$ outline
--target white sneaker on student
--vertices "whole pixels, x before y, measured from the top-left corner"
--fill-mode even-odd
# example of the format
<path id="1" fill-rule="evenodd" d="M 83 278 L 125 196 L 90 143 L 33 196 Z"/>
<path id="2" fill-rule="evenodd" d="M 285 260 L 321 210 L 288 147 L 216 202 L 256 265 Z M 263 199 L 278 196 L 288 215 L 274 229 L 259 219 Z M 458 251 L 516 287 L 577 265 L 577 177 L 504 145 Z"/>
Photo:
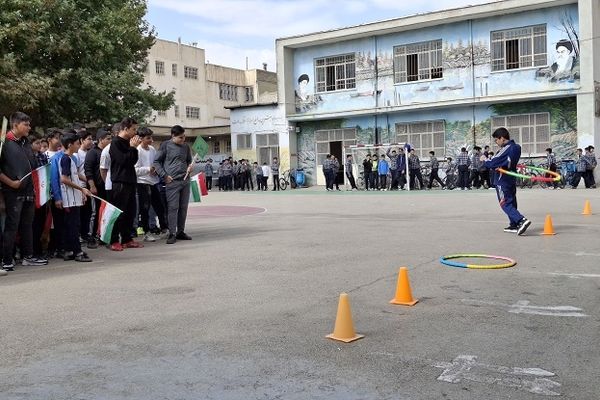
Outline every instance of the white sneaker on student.
<path id="1" fill-rule="evenodd" d="M 144 236 L 143 241 L 148 242 L 154 242 L 158 239 L 155 236 L 150 233 L 146 233 Z"/>

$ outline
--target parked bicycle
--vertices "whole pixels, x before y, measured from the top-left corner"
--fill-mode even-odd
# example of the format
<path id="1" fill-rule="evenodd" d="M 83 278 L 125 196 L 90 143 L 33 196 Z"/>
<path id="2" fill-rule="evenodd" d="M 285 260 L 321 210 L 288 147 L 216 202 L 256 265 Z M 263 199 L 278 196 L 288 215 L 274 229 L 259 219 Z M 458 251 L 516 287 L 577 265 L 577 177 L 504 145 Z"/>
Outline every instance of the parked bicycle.
<path id="1" fill-rule="evenodd" d="M 280 189 L 282 190 L 286 190 L 289 185 L 292 189 L 296 188 L 295 171 L 295 169 L 290 169 L 292 170 L 287 170 L 283 172 L 279 179 Z"/>

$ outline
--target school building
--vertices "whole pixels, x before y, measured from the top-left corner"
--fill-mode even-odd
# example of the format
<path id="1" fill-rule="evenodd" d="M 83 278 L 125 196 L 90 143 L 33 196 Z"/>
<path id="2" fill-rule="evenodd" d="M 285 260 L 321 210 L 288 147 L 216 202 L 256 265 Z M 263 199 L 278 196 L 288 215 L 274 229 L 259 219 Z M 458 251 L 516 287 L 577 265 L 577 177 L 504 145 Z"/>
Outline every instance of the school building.
<path id="1" fill-rule="evenodd" d="M 343 147 L 363 144 L 410 143 L 422 159 L 432 149 L 439 157 L 456 155 L 462 146 L 491 144 L 491 133 L 496 127 L 505 126 L 522 146 L 524 156 L 540 156 L 550 146 L 560 158 L 572 156 L 577 148 L 600 143 L 600 26 L 592 21 L 600 21 L 600 2 L 596 0 L 508 0 L 493 3 L 416 15 L 276 40 L 277 55 L 278 103 L 232 109 L 232 147 L 235 158 L 240 143 L 244 154 L 257 156 L 267 151 L 279 153 L 283 167 L 303 168 L 309 184 L 323 184 L 322 161 L 328 152 L 342 159 Z"/>

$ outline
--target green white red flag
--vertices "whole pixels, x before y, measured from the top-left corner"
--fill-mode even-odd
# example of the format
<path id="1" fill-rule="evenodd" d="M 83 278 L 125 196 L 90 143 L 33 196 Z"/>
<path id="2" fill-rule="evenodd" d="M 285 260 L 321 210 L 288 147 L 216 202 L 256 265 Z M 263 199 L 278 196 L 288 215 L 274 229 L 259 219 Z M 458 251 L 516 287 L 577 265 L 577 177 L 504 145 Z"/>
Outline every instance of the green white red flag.
<path id="1" fill-rule="evenodd" d="M 48 202 L 50 198 L 50 163 L 36 169 L 31 172 L 34 187 L 35 195 L 35 204 L 36 208 L 39 208 Z"/>
<path id="2" fill-rule="evenodd" d="M 101 199 L 101 203 L 99 213 L 98 235 L 101 241 L 105 243 L 110 243 L 113 228 L 117 219 L 122 212 L 122 211 L 110 203 L 109 203 Z"/>
<path id="3" fill-rule="evenodd" d="M 200 173 L 195 175 L 190 178 L 190 201 L 195 202 L 201 202 L 201 196 L 204 196 L 208 194 L 206 183 L 206 178 L 204 173 Z"/>

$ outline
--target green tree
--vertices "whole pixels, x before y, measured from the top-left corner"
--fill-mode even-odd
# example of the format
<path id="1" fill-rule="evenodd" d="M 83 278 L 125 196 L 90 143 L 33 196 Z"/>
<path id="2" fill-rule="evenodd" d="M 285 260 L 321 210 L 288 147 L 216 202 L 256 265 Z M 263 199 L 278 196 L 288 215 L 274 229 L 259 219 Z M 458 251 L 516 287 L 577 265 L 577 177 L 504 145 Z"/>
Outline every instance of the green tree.
<path id="1" fill-rule="evenodd" d="M 152 110 L 166 110 L 173 105 L 173 93 L 158 93 L 152 88 L 143 86 L 147 54 L 155 40 L 154 30 L 144 19 L 147 9 L 146 0 L 2 0 L 0 14 L 0 115 L 7 115 L 17 110 L 25 111 L 32 116 L 34 124 L 41 127 L 60 126 L 75 121 L 96 124 L 114 122 L 125 116 L 133 116 L 142 121 L 149 116 Z"/>

